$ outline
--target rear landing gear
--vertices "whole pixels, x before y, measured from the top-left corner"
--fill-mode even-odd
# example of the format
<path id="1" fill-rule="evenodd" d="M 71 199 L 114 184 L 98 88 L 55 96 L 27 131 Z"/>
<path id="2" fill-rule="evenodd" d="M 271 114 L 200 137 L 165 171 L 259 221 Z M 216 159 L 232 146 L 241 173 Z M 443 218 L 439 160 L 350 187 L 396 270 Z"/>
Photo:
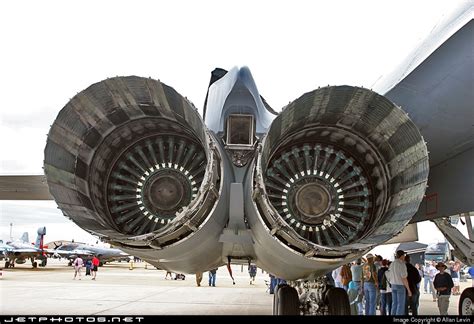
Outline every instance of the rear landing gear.
<path id="1" fill-rule="evenodd" d="M 345 290 L 341 288 L 336 288 L 327 284 L 325 276 L 314 281 L 304 281 L 290 282 L 289 285 L 279 285 L 275 290 L 273 308 L 273 315 L 350 315 L 350 305 L 348 296 Z"/>
<path id="2" fill-rule="evenodd" d="M 296 289 L 287 285 L 279 285 L 276 290 L 274 296 L 274 309 L 273 313 L 276 315 L 300 315 L 300 305 L 298 295 Z"/>
<path id="3" fill-rule="evenodd" d="M 333 287 L 328 290 L 326 294 L 326 302 L 328 306 L 328 311 L 329 315 L 350 315 L 350 305 L 349 301 L 348 296 L 345 290 L 341 288 L 337 288 Z"/>

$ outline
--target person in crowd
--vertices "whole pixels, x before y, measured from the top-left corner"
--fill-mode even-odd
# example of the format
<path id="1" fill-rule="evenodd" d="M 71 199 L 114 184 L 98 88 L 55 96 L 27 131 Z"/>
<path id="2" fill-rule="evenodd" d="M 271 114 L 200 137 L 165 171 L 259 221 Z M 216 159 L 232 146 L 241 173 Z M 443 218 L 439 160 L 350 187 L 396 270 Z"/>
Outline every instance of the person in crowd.
<path id="1" fill-rule="evenodd" d="M 434 287 L 433 282 L 434 284 L 434 279 L 436 275 L 438 272 L 438 270 L 436 270 L 436 262 L 434 261 L 433 260 L 430 264 L 429 270 L 430 282 L 431 291 L 432 291 L 433 302 L 436 302 L 437 300 L 437 293 L 435 288 Z"/>
<path id="2" fill-rule="evenodd" d="M 421 277 L 417 268 L 410 263 L 410 255 L 407 254 L 405 257 L 405 261 L 407 270 L 408 277 L 407 275 L 408 284 L 412 293 L 411 297 L 407 295 L 406 297 L 405 310 L 405 315 L 408 315 L 409 310 L 411 310 L 411 314 L 415 316 L 418 315 L 419 296 L 420 296 L 418 285 L 421 280 Z"/>
<path id="3" fill-rule="evenodd" d="M 86 273 L 85 274 L 86 276 L 90 276 L 91 274 L 92 262 L 90 258 L 87 258 L 85 262 Z"/>
<path id="4" fill-rule="evenodd" d="M 203 272 L 196 272 L 196 283 L 199 288 L 201 286 L 201 282 L 203 277 Z"/>
<path id="5" fill-rule="evenodd" d="M 428 262 L 427 261 L 425 265 L 423 268 L 423 275 L 424 289 L 424 293 L 426 294 L 428 293 L 433 294 L 430 282 L 430 263 Z"/>
<path id="6" fill-rule="evenodd" d="M 332 277 L 334 281 L 335 287 L 342 288 L 343 288 L 342 280 L 341 275 L 342 266 L 340 266 L 332 271 Z"/>
<path id="7" fill-rule="evenodd" d="M 402 250 L 398 250 L 395 255 L 395 259 L 390 266 L 385 275 L 388 281 L 390 282 L 392 291 L 392 304 L 391 315 L 405 315 L 405 311 L 406 295 L 411 298 L 412 294 L 409 287 L 407 278 L 408 274 L 406 265 L 404 261 L 405 257 L 405 252 Z"/>
<path id="8" fill-rule="evenodd" d="M 217 268 L 215 268 L 209 271 L 209 286 L 211 286 L 211 284 L 214 288 L 215 286 L 216 280 L 216 276 Z"/>
<path id="9" fill-rule="evenodd" d="M 348 288 L 349 282 L 352 281 L 352 274 L 350 264 L 344 264 L 341 268 L 340 277 L 341 275 L 341 282 L 343 286 L 343 287 L 347 292 Z"/>
<path id="10" fill-rule="evenodd" d="M 91 270 L 92 274 L 92 280 L 96 280 L 96 277 L 99 265 L 100 265 L 100 261 L 96 254 L 94 255 L 92 259 L 92 266 Z"/>
<path id="11" fill-rule="evenodd" d="M 356 286 L 361 296 L 363 293 L 363 289 L 361 284 L 362 280 L 362 259 L 358 258 L 355 262 L 351 267 L 351 270 L 352 280 Z M 361 315 L 363 314 L 362 303 L 358 303 L 358 314 Z"/>
<path id="12" fill-rule="evenodd" d="M 169 277 L 169 279 L 172 280 L 173 278 L 172 273 L 171 271 L 167 271 L 165 276 L 165 280 L 168 280 L 168 275 Z"/>
<path id="13" fill-rule="evenodd" d="M 274 294 L 275 289 L 277 280 L 275 276 L 273 274 L 269 274 L 270 281 L 269 288 L 269 294 Z"/>
<path id="14" fill-rule="evenodd" d="M 438 308 L 441 315 L 448 315 L 449 299 L 451 294 L 451 290 L 454 286 L 454 284 L 450 274 L 446 272 L 447 266 L 443 262 L 439 262 L 436 267 L 439 272 L 435 277 L 433 284 L 437 292 L 438 296 Z"/>
<path id="15" fill-rule="evenodd" d="M 75 260 L 73 262 L 74 269 L 75 271 L 73 279 L 74 281 L 76 278 L 76 276 L 79 276 L 79 280 L 81 280 L 81 270 L 83 266 L 83 259 L 79 256 L 77 256 Z"/>
<path id="16" fill-rule="evenodd" d="M 350 314 L 353 315 L 358 315 L 358 311 L 359 307 L 358 308 L 359 300 L 359 290 L 357 285 L 352 281 L 351 280 L 348 284 L 348 290 L 347 290 L 350 306 Z"/>
<path id="17" fill-rule="evenodd" d="M 379 285 L 379 289 L 381 298 L 380 309 L 381 315 L 390 315 L 391 305 L 392 302 L 390 285 L 385 276 L 385 273 L 388 269 L 389 261 L 385 259 L 382 262 L 382 266 L 379 270 L 377 274 Z"/>
<path id="18" fill-rule="evenodd" d="M 416 263 L 415 266 L 416 270 L 417 269 L 421 279 L 423 279 L 424 274 L 423 271 L 423 266 L 418 263 Z M 417 286 L 420 293 L 421 295 L 421 281 L 420 281 Z"/>
<path id="19" fill-rule="evenodd" d="M 370 253 L 366 255 L 367 262 L 363 266 L 362 277 L 362 281 L 361 281 L 363 289 L 364 296 L 366 301 L 365 304 L 365 315 L 376 315 L 376 291 L 378 288 L 378 283 L 377 272 L 376 268 L 374 264 L 374 256 Z"/>
<path id="20" fill-rule="evenodd" d="M 257 272 L 257 266 L 254 264 L 250 264 L 248 268 L 248 270 L 250 278 L 250 285 L 252 285 L 255 281 L 256 276 Z"/>
<path id="21" fill-rule="evenodd" d="M 460 295 L 460 273 L 461 265 L 459 261 L 454 262 L 452 261 L 450 262 L 452 266 L 450 268 L 451 275 L 454 285 L 452 292 L 453 295 Z"/>
<path id="22" fill-rule="evenodd" d="M 382 262 L 383 258 L 381 255 L 376 255 L 375 253 L 374 263 L 376 270 L 376 274 L 378 274 L 378 272 L 382 266 Z M 375 302 L 377 310 L 378 309 L 380 309 L 381 299 L 380 292 L 378 287 L 376 287 L 376 302 Z M 377 278 L 378 280 L 378 277 Z M 380 282 L 379 283 L 380 285 Z"/>

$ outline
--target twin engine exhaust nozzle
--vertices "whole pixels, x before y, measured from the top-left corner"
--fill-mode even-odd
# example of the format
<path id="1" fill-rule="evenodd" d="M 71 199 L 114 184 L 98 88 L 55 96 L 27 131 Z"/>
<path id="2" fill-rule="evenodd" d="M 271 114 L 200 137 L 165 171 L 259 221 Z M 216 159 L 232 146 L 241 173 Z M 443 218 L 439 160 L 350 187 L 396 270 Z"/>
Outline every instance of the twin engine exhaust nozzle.
<path id="1" fill-rule="evenodd" d="M 230 204 L 229 189 L 239 166 L 232 165 L 220 135 L 209 131 L 194 106 L 172 88 L 155 80 L 133 76 L 111 78 L 92 85 L 75 96 L 59 113 L 49 133 L 45 153 L 44 167 L 50 191 L 63 213 L 81 227 L 128 252 L 162 268 L 191 273 L 221 265 L 226 261 L 220 236 L 228 221 Z M 243 182 L 245 221 L 253 236 L 252 257 L 264 269 L 277 269 L 273 273 L 288 277 L 306 275 L 315 269 L 314 264 L 321 258 L 340 260 L 388 240 L 403 228 L 417 210 L 425 190 L 429 167 L 426 146 L 419 132 L 403 111 L 385 98 L 367 89 L 342 86 L 322 88 L 305 94 L 287 106 L 260 138 Z M 282 264 L 295 257 L 298 264 L 293 272 L 286 273 Z"/>

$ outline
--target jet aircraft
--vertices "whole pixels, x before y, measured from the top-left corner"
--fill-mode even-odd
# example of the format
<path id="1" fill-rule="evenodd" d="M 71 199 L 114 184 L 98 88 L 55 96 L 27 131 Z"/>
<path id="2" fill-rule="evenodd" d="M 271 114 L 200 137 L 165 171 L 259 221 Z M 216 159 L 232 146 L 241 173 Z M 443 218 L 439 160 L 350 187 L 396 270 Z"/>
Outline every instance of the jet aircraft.
<path id="1" fill-rule="evenodd" d="M 22 264 L 26 262 L 26 259 L 30 259 L 34 268 L 36 268 L 38 264 L 36 260 L 41 262 L 39 265 L 43 267 L 47 265 L 47 251 L 43 247 L 43 239 L 46 232 L 46 227 L 40 227 L 37 231 L 38 235 L 34 246 L 29 241 L 29 237 L 26 231 L 19 240 L 6 242 L 1 244 L 0 248 L 2 259 L 5 259 L 5 268 L 14 267 L 15 263 Z"/>
<path id="2" fill-rule="evenodd" d="M 473 30 L 472 11 L 469 5 L 432 31 L 433 35 L 397 70 L 381 79 L 372 90 L 354 86 L 329 86 L 309 91 L 290 103 L 277 114 L 261 96 L 249 68 L 215 69 L 212 74 L 201 117 L 191 102 L 161 81 L 135 76 L 109 78 L 94 84 L 74 96 L 59 113 L 48 134 L 44 163 L 47 188 L 42 177 L 8 177 L 2 181 L 25 190 L 3 190 L 3 197 L 50 199 L 50 192 L 65 216 L 89 232 L 131 254 L 139 257 L 160 268 L 180 273 L 196 273 L 234 262 L 254 262 L 259 267 L 289 282 L 275 293 L 274 314 L 349 314 L 348 296 L 342 289 L 329 286 L 322 276 L 336 267 L 360 257 L 375 246 L 382 244 L 399 234 L 410 223 L 473 211 L 474 145 L 473 126 Z M 463 261 L 473 264 L 472 241 L 459 239 L 456 232 L 437 222 L 457 248 Z M 460 312 L 472 314 L 473 288 L 467 288 L 461 297 Z"/>
<path id="3" fill-rule="evenodd" d="M 118 249 L 114 248 L 101 247 L 89 245 L 82 243 L 69 242 L 71 243 L 62 244 L 58 246 L 52 250 L 48 250 L 52 253 L 53 257 L 66 258 L 69 260 L 69 265 L 71 265 L 73 260 L 78 256 L 82 258 L 91 258 L 96 255 L 100 261 L 100 266 L 107 262 L 118 261 L 128 261 L 130 256 L 130 255 Z"/>

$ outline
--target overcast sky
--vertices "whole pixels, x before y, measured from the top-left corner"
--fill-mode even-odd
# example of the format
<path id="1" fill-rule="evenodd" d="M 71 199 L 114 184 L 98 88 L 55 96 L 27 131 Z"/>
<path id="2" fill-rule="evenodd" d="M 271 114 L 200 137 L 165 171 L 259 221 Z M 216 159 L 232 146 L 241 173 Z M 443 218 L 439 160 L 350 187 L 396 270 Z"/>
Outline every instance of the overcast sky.
<path id="1" fill-rule="evenodd" d="M 211 71 L 216 67 L 250 66 L 259 91 L 277 112 L 290 101 L 319 86 L 347 84 L 371 88 L 379 78 L 391 72 L 433 29 L 449 12 L 468 1 L 378 1 L 277 1 L 273 0 L 199 1 L 34 1 L 1 1 L 0 7 L 0 174 L 42 174 L 43 152 L 49 128 L 59 111 L 70 98 L 93 83 L 118 75 L 135 75 L 159 79 L 190 99 L 201 112 Z M 49 220 L 50 233 L 82 237 L 86 233 L 66 221 L 53 202 L 0 202 L 0 236 L 9 235 L 9 223 L 14 222 L 14 233 L 21 235 L 20 227 L 31 223 L 30 229 Z M 60 226 L 70 229 L 71 235 Z"/>

